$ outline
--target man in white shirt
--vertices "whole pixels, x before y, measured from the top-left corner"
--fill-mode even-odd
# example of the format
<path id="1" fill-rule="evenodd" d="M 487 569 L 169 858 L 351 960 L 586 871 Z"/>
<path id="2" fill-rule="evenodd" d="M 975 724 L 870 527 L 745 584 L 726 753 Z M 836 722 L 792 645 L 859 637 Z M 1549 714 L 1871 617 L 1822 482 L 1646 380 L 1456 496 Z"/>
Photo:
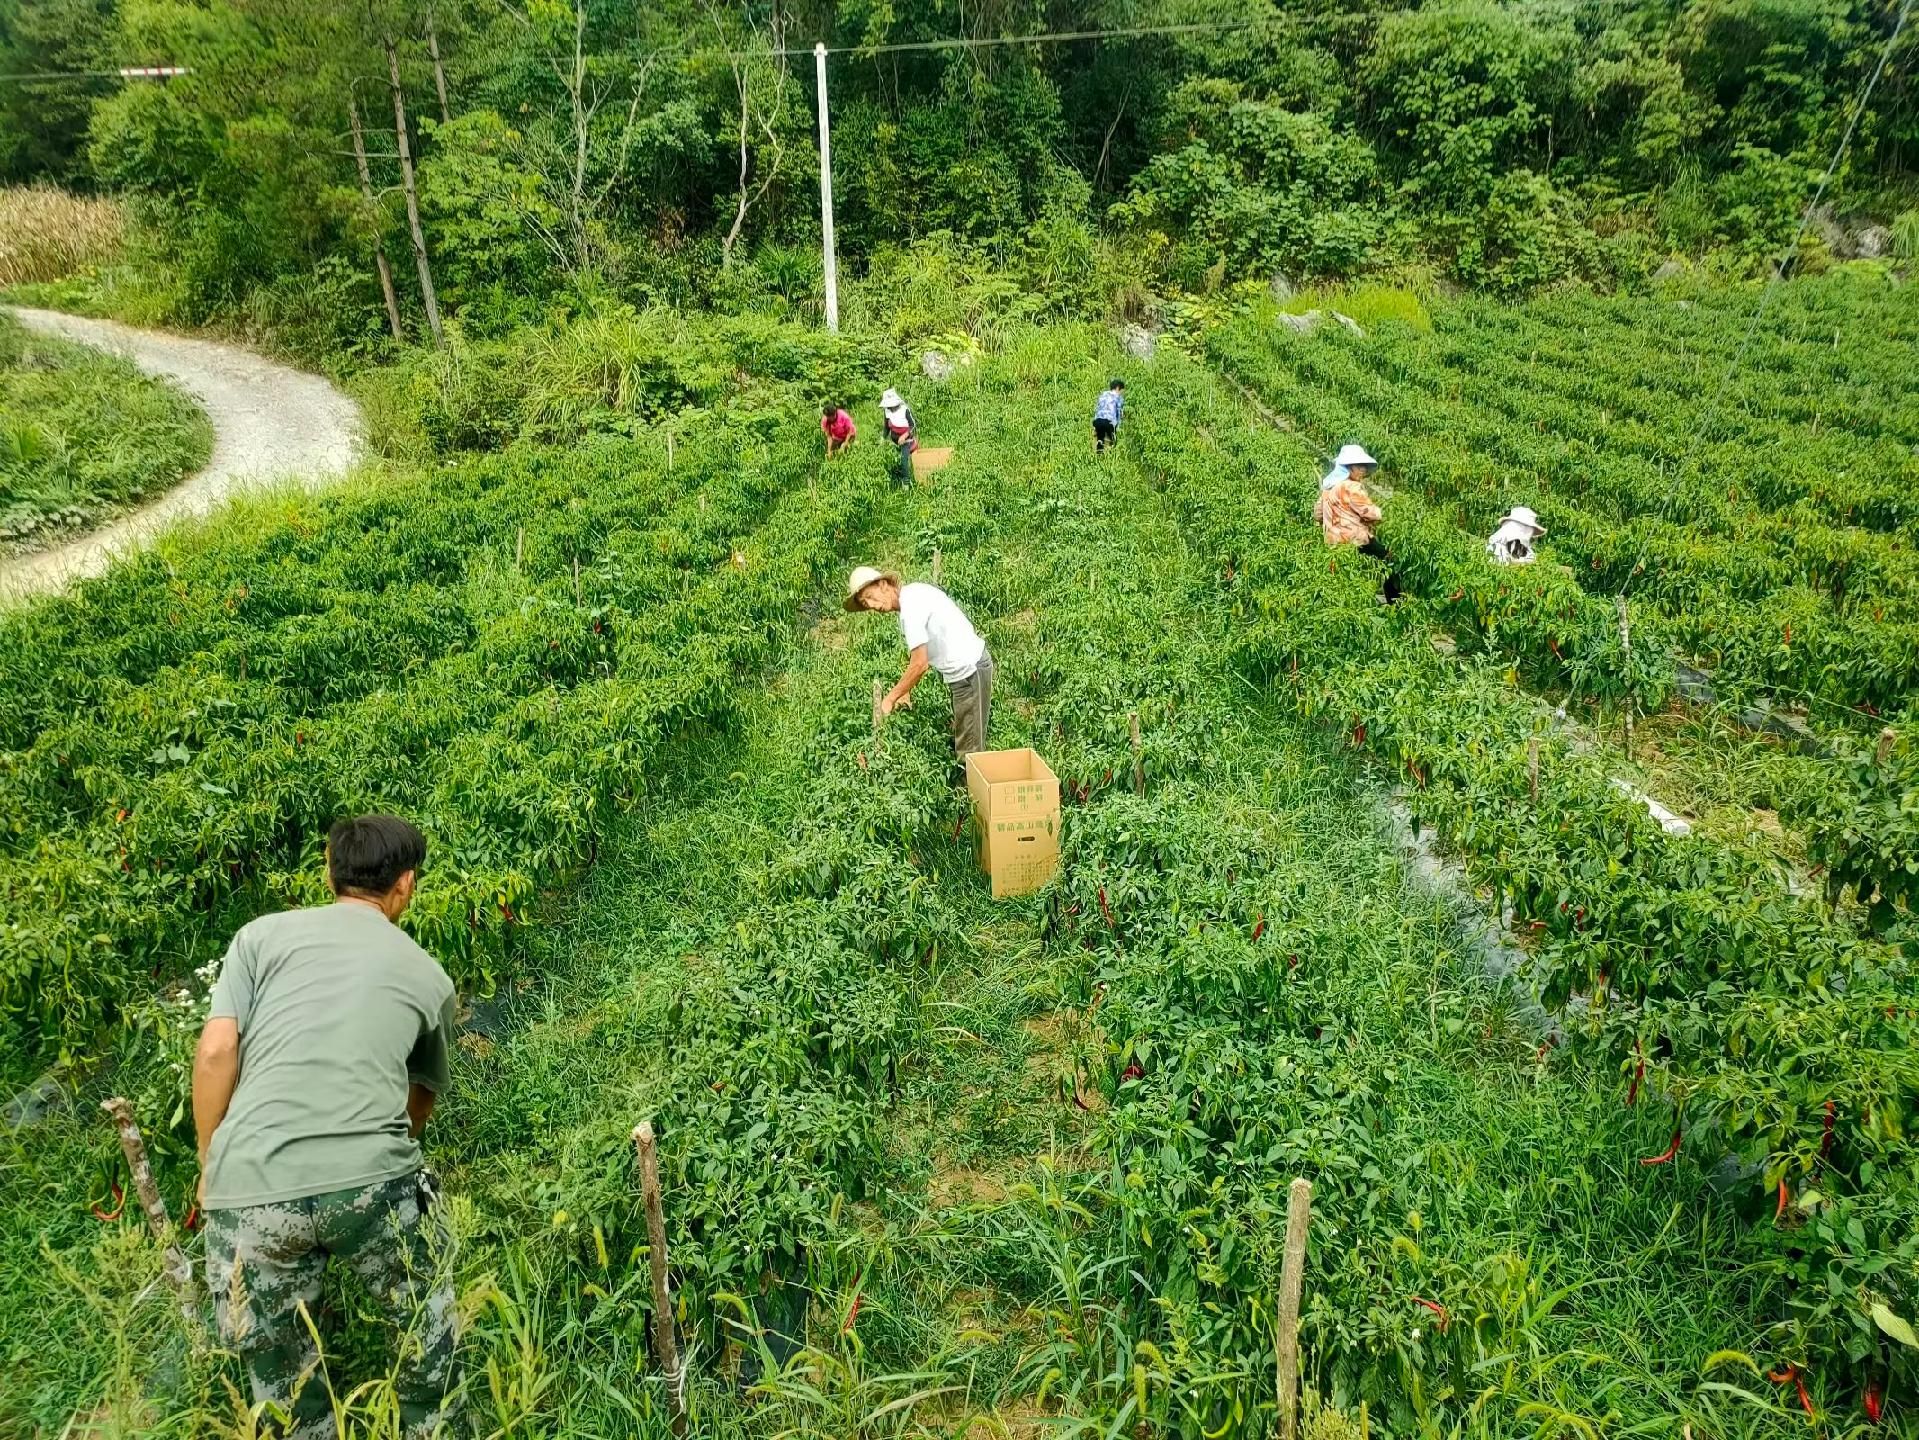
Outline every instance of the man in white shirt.
<path id="1" fill-rule="evenodd" d="M 902 584 L 899 577 L 864 565 L 851 572 L 845 608 L 849 611 L 897 612 L 909 657 L 906 669 L 881 702 L 882 715 L 908 704 L 911 691 L 930 669 L 938 672 L 947 685 L 952 707 L 951 734 L 961 766 L 968 754 L 985 750 L 995 666 L 983 640 L 949 596 L 934 585 L 919 583 Z"/>

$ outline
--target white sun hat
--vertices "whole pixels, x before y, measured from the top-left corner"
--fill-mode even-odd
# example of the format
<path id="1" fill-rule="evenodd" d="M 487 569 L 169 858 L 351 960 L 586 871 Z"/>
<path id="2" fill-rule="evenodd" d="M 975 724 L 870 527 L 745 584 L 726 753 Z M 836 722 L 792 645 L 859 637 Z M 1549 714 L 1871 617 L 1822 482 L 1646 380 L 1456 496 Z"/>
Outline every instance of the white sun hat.
<path id="1" fill-rule="evenodd" d="M 871 585 L 882 580 L 889 580 L 898 583 L 898 576 L 871 566 L 859 566 L 851 572 L 848 582 L 848 593 L 843 607 L 850 611 L 858 609 L 861 595 Z"/>
<path id="2" fill-rule="evenodd" d="M 1356 465 L 1376 466 L 1380 463 L 1361 446 L 1356 444 L 1347 444 L 1341 448 L 1334 460 L 1335 465 L 1345 467 Z"/>
<path id="3" fill-rule="evenodd" d="M 1516 506 L 1499 522 L 1503 526 L 1509 524 L 1523 525 L 1536 535 L 1546 534 L 1546 528 L 1538 522 L 1536 514 L 1531 508 L 1524 506 Z"/>
<path id="4" fill-rule="evenodd" d="M 880 401 L 882 409 L 891 411 L 903 408 L 905 402 L 896 390 L 890 387 L 883 392 Z"/>

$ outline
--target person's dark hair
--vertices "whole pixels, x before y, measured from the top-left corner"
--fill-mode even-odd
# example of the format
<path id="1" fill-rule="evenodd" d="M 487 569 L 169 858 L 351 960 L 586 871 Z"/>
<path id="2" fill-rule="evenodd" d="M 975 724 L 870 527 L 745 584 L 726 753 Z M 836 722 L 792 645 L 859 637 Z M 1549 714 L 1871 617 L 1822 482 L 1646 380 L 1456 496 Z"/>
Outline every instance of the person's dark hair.
<path id="1" fill-rule="evenodd" d="M 1114 378 L 1109 385 L 1109 389 L 1122 390 L 1126 387 L 1123 379 L 1119 378 Z"/>
<path id="2" fill-rule="evenodd" d="M 370 814 L 337 822 L 330 830 L 327 843 L 329 879 L 336 893 L 355 893 L 375 897 L 387 895 L 405 872 L 421 870 L 426 859 L 426 840 L 422 833 L 406 820 L 388 814 Z"/>
<path id="3" fill-rule="evenodd" d="M 830 418 L 836 414 L 841 407 L 834 402 L 828 401 L 823 404 L 823 416 Z"/>

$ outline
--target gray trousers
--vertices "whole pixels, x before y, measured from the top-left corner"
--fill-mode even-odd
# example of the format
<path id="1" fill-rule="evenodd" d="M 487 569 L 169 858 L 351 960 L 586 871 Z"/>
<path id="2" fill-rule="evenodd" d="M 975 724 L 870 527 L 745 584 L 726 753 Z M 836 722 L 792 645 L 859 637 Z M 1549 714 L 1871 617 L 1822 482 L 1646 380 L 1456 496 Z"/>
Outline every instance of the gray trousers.
<path id="1" fill-rule="evenodd" d="M 986 749 L 995 666 L 989 652 L 983 655 L 972 675 L 963 680 L 949 683 L 948 688 L 951 705 L 951 734 L 957 757 L 962 764 L 968 754 Z"/>

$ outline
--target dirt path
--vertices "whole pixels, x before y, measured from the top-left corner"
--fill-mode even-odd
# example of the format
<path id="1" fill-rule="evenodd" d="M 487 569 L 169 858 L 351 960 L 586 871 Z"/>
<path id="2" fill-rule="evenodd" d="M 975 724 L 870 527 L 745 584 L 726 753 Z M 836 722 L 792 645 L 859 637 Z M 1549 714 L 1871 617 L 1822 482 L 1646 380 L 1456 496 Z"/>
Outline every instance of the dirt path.
<path id="1" fill-rule="evenodd" d="M 325 379 L 275 363 L 240 347 L 36 309 L 14 308 L 10 314 L 30 330 L 123 353 L 143 371 L 175 382 L 205 407 L 215 432 L 209 464 L 169 492 L 93 532 L 46 551 L 0 559 L 0 602 L 58 589 L 72 581 L 101 573 L 114 557 L 140 547 L 170 525 L 207 514 L 226 499 L 257 483 L 296 478 L 313 487 L 346 473 L 360 453 L 361 425 L 357 406 Z"/>

